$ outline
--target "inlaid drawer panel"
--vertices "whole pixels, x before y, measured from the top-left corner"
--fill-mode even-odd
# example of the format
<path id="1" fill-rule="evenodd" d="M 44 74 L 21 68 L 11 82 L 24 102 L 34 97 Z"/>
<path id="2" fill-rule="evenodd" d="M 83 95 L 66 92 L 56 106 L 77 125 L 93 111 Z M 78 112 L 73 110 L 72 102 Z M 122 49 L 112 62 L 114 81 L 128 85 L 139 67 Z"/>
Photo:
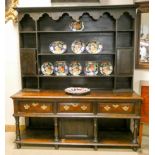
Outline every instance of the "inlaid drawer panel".
<path id="1" fill-rule="evenodd" d="M 27 112 L 42 113 L 48 113 L 53 111 L 53 107 L 51 103 L 46 103 L 42 102 L 44 103 L 34 102 L 21 102 L 23 103 L 19 103 L 18 108 L 20 112 Z"/>
<path id="2" fill-rule="evenodd" d="M 65 112 L 63 113 L 70 112 L 75 112 L 84 113 L 88 113 L 92 112 L 92 104 L 90 103 L 59 103 L 58 108 L 58 112 Z"/>
<path id="3" fill-rule="evenodd" d="M 99 103 L 98 106 L 98 112 L 101 113 L 123 113 L 125 114 L 128 113 L 126 114 L 130 113 L 134 113 L 134 104 L 128 103 Z"/>

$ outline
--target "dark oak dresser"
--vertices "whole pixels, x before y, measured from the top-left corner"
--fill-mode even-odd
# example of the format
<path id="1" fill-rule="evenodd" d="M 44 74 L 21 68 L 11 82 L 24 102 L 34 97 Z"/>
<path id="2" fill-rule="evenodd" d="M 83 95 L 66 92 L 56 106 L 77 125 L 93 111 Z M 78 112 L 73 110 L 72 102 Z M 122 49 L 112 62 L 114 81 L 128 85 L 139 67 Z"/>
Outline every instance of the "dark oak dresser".
<path id="1" fill-rule="evenodd" d="M 14 107 L 14 114 L 16 125 L 16 143 L 18 148 L 26 144 L 51 145 L 57 148 L 62 145 L 79 146 L 90 146 L 96 149 L 100 147 L 130 147 L 136 150 L 140 145 L 138 140 L 139 132 L 141 105 L 142 98 L 133 91 L 133 75 L 134 61 L 136 8 L 133 4 L 126 6 L 98 6 L 72 7 L 16 8 L 18 12 L 21 70 L 22 90 L 12 96 Z M 82 70 L 79 75 L 75 75 L 68 72 L 65 76 L 53 73 L 46 75 L 42 73 L 42 65 L 46 62 L 54 63 L 59 62 L 65 62 L 68 66 L 74 61 L 78 61 L 81 65 Z M 79 40 L 87 44 L 92 41 L 100 42 L 104 49 L 98 53 L 90 53 L 85 50 L 78 54 L 73 52 L 71 46 L 75 40 Z M 66 53 L 58 54 L 53 54 L 49 49 L 49 45 L 55 41 L 62 41 L 66 43 L 67 47 Z M 68 87 L 86 87 L 91 89 L 90 93 L 83 95 L 70 95 L 65 93 L 64 89 Z M 98 66 L 98 71 L 91 75 L 87 75 L 85 71 L 87 62 L 95 62 Z M 109 61 L 111 65 L 111 72 L 107 75 L 102 73 L 100 63 Z M 75 31 L 71 29 L 70 24 L 79 21 L 83 23 L 83 29 L 79 31 Z M 24 131 L 20 131 L 20 117 L 24 117 L 26 127 Z"/>

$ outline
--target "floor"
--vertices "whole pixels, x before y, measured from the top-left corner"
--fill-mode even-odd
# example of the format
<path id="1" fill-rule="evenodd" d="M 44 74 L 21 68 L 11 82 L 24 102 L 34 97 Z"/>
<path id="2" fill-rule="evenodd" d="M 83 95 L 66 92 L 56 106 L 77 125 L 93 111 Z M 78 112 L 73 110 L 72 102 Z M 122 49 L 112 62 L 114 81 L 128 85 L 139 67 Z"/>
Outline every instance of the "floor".
<path id="1" fill-rule="evenodd" d="M 15 133 L 13 132 L 6 132 L 5 139 L 6 137 L 5 151 L 5 155 L 113 155 L 115 152 L 115 155 L 147 155 L 149 154 L 148 147 L 149 140 L 147 136 L 144 136 L 143 139 L 142 148 L 135 152 L 131 149 L 116 149 L 111 148 L 111 149 L 106 148 L 98 149 L 98 151 L 95 151 L 91 148 L 79 148 L 75 147 L 75 148 L 64 147 L 60 147 L 59 150 L 55 150 L 54 147 L 47 147 L 29 146 L 24 146 L 20 149 L 16 149 L 16 145 L 13 142 L 15 138 Z"/>

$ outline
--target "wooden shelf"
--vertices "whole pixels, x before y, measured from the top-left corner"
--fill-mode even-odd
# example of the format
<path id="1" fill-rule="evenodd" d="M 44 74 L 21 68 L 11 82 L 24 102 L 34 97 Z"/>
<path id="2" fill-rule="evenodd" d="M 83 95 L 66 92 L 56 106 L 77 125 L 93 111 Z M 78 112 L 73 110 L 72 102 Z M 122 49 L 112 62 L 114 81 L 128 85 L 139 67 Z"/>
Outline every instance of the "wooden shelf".
<path id="1" fill-rule="evenodd" d="M 34 34 L 32 33 L 36 33 L 36 31 L 19 31 L 20 34 L 25 34 L 29 33 L 27 34 L 31 33 Z"/>
<path id="2" fill-rule="evenodd" d="M 132 133 L 129 131 L 107 131 L 99 132 L 99 141 L 94 143 L 93 140 L 94 139 L 59 139 L 58 143 L 54 141 L 54 138 L 52 134 L 52 128 L 51 130 L 47 129 L 42 130 L 34 129 L 28 129 L 30 130 L 26 130 L 21 133 L 21 139 L 20 141 L 16 141 L 16 143 L 27 144 L 34 144 L 55 145 L 84 145 L 106 146 L 138 146 L 138 144 L 134 144 L 132 141 Z M 45 134 L 42 134 L 43 133 Z"/>
<path id="3" fill-rule="evenodd" d="M 48 55 L 53 56 L 86 56 L 84 55 L 88 56 L 87 55 L 93 56 L 98 55 L 115 55 L 115 53 L 110 51 L 114 51 L 112 50 L 107 50 L 105 51 L 104 51 L 100 53 L 96 54 L 84 53 L 79 54 L 71 53 L 55 54 L 54 54 L 51 52 L 39 52 L 38 55 L 41 56 L 50 56 Z"/>
<path id="4" fill-rule="evenodd" d="M 133 136 L 131 132 L 129 131 L 109 131 L 111 130 L 107 131 L 99 132 L 100 138 L 99 142 L 101 145 L 108 146 L 133 146 L 136 145 L 132 143 L 132 138 Z"/>
<path id="5" fill-rule="evenodd" d="M 114 30 L 102 30 L 104 31 L 101 30 L 99 31 L 37 31 L 37 33 L 61 33 L 59 34 L 63 33 L 67 33 L 65 34 L 70 33 L 104 33 L 113 32 L 117 32 Z"/>
<path id="6" fill-rule="evenodd" d="M 17 143 L 30 144 L 50 144 L 54 142 L 54 140 L 53 129 L 27 129 L 21 132 L 21 140 L 19 141 L 17 141 Z"/>
<path id="7" fill-rule="evenodd" d="M 107 75 L 109 76 L 101 75 L 92 76 L 82 75 L 77 76 L 69 75 L 64 76 L 50 75 L 39 75 L 39 77 L 44 78 L 79 78 L 83 77 L 90 78 L 99 78 L 106 77 L 106 78 L 110 77 L 114 77 L 114 75 Z"/>

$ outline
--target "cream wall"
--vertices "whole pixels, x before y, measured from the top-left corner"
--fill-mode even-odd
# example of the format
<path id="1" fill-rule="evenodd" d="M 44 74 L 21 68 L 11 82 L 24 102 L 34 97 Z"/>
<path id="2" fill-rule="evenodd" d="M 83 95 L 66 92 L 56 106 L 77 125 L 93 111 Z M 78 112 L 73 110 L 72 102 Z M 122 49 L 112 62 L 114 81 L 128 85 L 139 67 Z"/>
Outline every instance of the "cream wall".
<path id="1" fill-rule="evenodd" d="M 10 21 L 5 24 L 5 48 L 6 46 L 5 53 L 6 53 L 5 58 L 5 71 L 6 69 L 5 76 L 5 124 L 10 124 L 8 125 L 14 124 L 14 119 L 12 115 L 13 113 L 13 103 L 10 97 L 12 95 L 21 89 L 21 80 L 20 69 L 19 50 L 19 46 L 18 31 L 17 24 L 13 24 L 12 21 Z M 134 90 L 139 93 L 139 84 L 140 80 L 149 80 L 149 76 L 148 71 L 144 70 L 134 70 Z M 30 1 L 24 0 L 20 0 L 19 5 L 22 6 L 36 6 L 37 3 L 37 6 L 50 6 L 50 0 L 34 0 Z M 131 3 L 131 0 L 121 0 L 123 2 L 127 2 L 127 1 Z M 112 3 L 112 1 L 116 3 L 116 1 L 120 3 L 120 0 L 111 0 Z"/>

